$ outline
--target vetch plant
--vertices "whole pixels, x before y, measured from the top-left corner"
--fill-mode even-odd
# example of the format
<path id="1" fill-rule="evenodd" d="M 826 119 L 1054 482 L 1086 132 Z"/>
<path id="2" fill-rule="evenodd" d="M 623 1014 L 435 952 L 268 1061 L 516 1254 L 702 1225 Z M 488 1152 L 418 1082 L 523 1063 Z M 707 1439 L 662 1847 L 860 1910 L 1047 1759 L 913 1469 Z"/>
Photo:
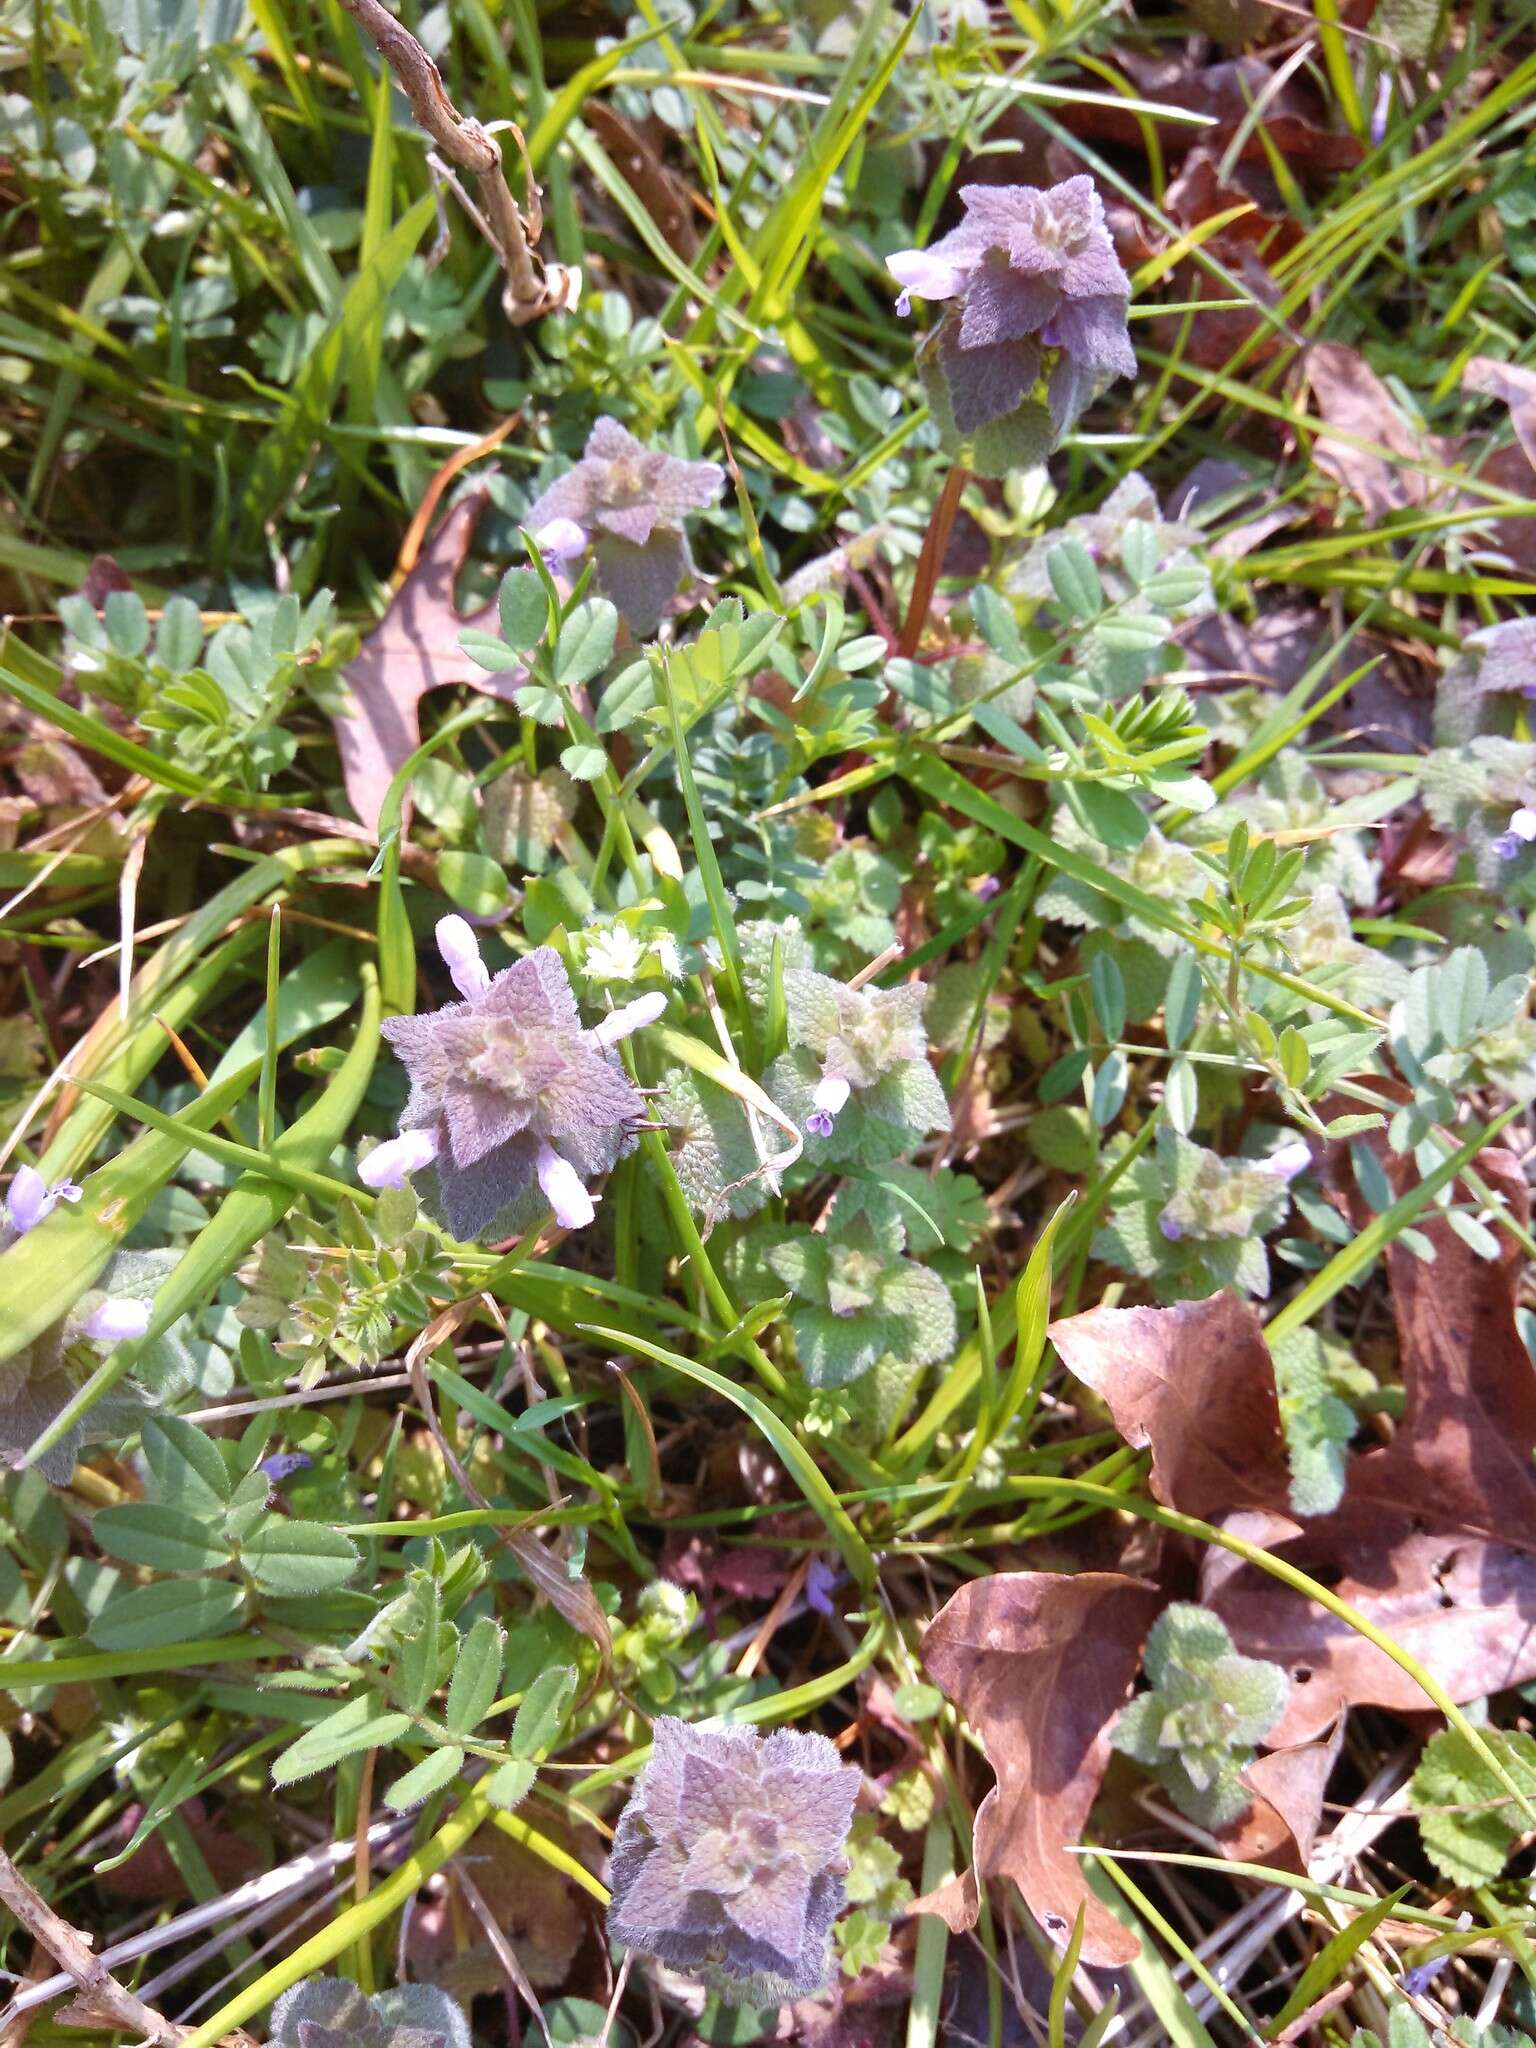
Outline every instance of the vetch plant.
<path id="1" fill-rule="evenodd" d="M 714 462 L 690 461 L 647 447 L 606 415 L 592 429 L 582 459 L 538 496 L 523 522 L 547 557 L 565 561 L 592 550 L 599 584 L 637 636 L 654 633 L 662 610 L 693 565 L 684 528 L 685 515 L 712 505 L 723 487 L 724 471 Z"/>
<path id="2" fill-rule="evenodd" d="M 462 1001 L 424 1015 L 386 1020 L 383 1030 L 412 1079 L 398 1137 L 375 1148 L 360 1162 L 359 1177 L 370 1187 L 400 1186 L 408 1175 L 432 1167 L 445 1223 L 461 1240 L 481 1236 L 536 1186 L 563 1228 L 581 1228 L 592 1222 L 596 1207 L 585 1183 L 607 1173 L 631 1146 L 644 1103 L 610 1050 L 623 1038 L 661 1015 L 667 999 L 658 993 L 640 997 L 590 1030 L 583 1027 L 564 964 L 552 949 L 541 946 L 492 976 L 482 961 L 474 933 L 463 918 L 451 915 L 437 925 L 438 944 Z"/>
<path id="3" fill-rule="evenodd" d="M 1153 1770 L 1179 1810 L 1200 1825 L 1215 1830 L 1231 1825 L 1248 1810 L 1252 1799 L 1239 1774 L 1285 1710 L 1290 1681 L 1280 1666 L 1237 1654 L 1225 1624 L 1198 1604 L 1179 1602 L 1166 1609 L 1153 1626 L 1145 1647 L 1144 1670 L 1152 1688 L 1122 1708 L 1110 1734 L 1113 1747 Z"/>
<path id="4" fill-rule="evenodd" d="M 765 1738 L 747 1727 L 709 1731 L 665 1716 L 654 1723 L 654 1749 L 619 1820 L 613 1846 L 608 1932 L 615 1941 L 698 1977 L 729 2003 L 764 2006 L 811 1995 L 822 1987 L 829 1971 L 827 1934 L 843 1900 L 843 1854 L 861 1777 L 821 1735 L 780 1729 Z"/>
<path id="5" fill-rule="evenodd" d="M 977 436 L 972 463 L 986 475 L 1037 462 L 1065 437 L 1103 379 L 1136 374 L 1127 325 L 1129 284 L 1104 224 L 1103 206 L 1090 178 L 1080 174 L 1049 188 L 973 185 L 960 188 L 966 214 L 960 225 L 925 250 L 907 250 L 888 259 L 888 267 L 902 287 L 896 310 L 910 312 L 911 296 L 951 303 L 939 327 L 920 349 L 919 364 L 940 429 L 954 442 Z M 1034 394 L 1044 381 L 1044 402 Z"/>

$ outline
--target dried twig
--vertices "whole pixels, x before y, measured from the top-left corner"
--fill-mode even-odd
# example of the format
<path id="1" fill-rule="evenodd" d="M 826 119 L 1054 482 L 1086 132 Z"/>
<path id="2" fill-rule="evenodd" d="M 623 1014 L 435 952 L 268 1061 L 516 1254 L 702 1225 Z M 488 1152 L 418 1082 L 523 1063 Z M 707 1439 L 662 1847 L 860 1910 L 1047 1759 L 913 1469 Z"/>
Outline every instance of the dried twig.
<path id="1" fill-rule="evenodd" d="M 447 94 L 439 69 L 420 41 L 377 0 L 342 0 L 342 5 L 369 33 L 409 102 L 416 120 L 450 163 L 474 175 L 481 203 L 477 208 L 454 183 L 455 191 L 498 255 L 507 279 L 502 301 L 510 322 L 525 325 L 549 312 L 574 306 L 580 289 L 580 272 L 562 265 L 544 263 L 534 249 L 543 228 L 538 192 L 522 135 L 513 122 L 500 123 L 512 132 L 523 160 L 529 216 L 525 219 L 506 181 L 500 149 L 491 131 L 474 119 L 461 115 Z"/>
<path id="2" fill-rule="evenodd" d="M 166 2019 L 118 1981 L 90 1947 L 88 1939 L 53 1910 L 4 1853 L 0 1851 L 0 1903 L 49 1952 L 74 1983 L 78 1996 L 57 2016 L 64 2025 L 120 2028 L 159 2048 L 173 2048 L 194 2030 Z M 257 2048 L 251 2037 L 239 2030 L 224 2038 L 236 2048 Z"/>

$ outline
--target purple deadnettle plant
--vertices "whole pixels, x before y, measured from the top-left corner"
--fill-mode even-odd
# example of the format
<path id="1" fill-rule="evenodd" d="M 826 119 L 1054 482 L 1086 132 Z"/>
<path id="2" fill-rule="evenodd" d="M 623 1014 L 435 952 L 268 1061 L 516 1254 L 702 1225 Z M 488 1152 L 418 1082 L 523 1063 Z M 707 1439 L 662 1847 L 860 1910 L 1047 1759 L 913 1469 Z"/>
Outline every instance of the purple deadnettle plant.
<path id="1" fill-rule="evenodd" d="M 888 259 L 888 268 L 903 288 L 896 309 L 906 315 L 913 295 L 950 304 L 938 328 L 920 347 L 918 358 L 932 408 L 946 442 L 972 442 L 972 465 L 986 475 L 1037 462 L 1063 439 L 1103 380 L 1135 374 L 1136 364 L 1127 327 L 1129 283 L 1105 226 L 1102 204 L 1090 178 L 1081 174 L 1049 188 L 972 185 L 960 190 L 966 213 L 960 224 L 927 249 L 904 251 Z"/>
<path id="2" fill-rule="evenodd" d="M 843 1900 L 844 1849 L 860 1781 L 858 1768 L 843 1765 L 832 1742 L 817 1734 L 778 1730 L 765 1738 L 749 1728 L 709 1730 L 664 1717 L 654 1723 L 654 1749 L 620 1818 L 612 1851 L 608 1929 L 613 1940 L 697 1977 L 729 2003 L 767 2006 L 810 1995 L 823 1985 L 827 1972 L 827 1934 Z"/>
<path id="3" fill-rule="evenodd" d="M 475 936 L 465 919 L 452 914 L 437 924 L 437 942 L 462 1001 L 424 1015 L 391 1019 L 382 1027 L 412 1081 L 398 1137 L 375 1147 L 359 1164 L 359 1176 L 368 1187 L 402 1186 L 406 1175 L 431 1167 L 435 1172 L 444 1223 L 459 1239 L 477 1238 L 535 1186 L 563 1228 L 580 1228 L 594 1220 L 594 1201 L 585 1183 L 607 1173 L 634 1144 L 634 1126 L 644 1113 L 643 1101 L 611 1051 L 616 1042 L 662 1015 L 666 998 L 658 993 L 641 997 L 588 1029 L 582 1025 L 565 966 L 554 950 L 540 946 L 493 976 L 483 964 Z"/>
<path id="4" fill-rule="evenodd" d="M 581 460 L 542 493 L 529 510 L 524 523 L 546 555 L 563 561 L 593 549 L 598 584 L 637 636 L 650 635 L 683 575 L 693 567 L 683 523 L 686 514 L 709 507 L 720 494 L 725 472 L 714 462 L 686 460 L 646 447 L 613 419 L 604 416 L 594 425 Z"/>

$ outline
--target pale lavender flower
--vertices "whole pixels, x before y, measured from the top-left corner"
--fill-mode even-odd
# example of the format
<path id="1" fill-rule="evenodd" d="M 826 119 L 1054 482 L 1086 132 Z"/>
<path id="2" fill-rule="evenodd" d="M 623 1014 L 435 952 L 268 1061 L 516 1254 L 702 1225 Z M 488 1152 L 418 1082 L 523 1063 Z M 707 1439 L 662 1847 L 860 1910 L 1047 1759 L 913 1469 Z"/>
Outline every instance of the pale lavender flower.
<path id="1" fill-rule="evenodd" d="M 1160 1233 L 1170 1242 L 1179 1242 L 1184 1234 L 1183 1225 L 1165 1209 L 1158 1217 Z"/>
<path id="2" fill-rule="evenodd" d="M 1370 138 L 1373 146 L 1379 147 L 1386 135 L 1390 112 L 1394 81 L 1391 73 L 1384 73 L 1379 81 L 1370 122 Z"/>
<path id="3" fill-rule="evenodd" d="M 826 1137 L 832 1134 L 836 1117 L 852 1094 L 851 1082 L 839 1075 L 828 1074 L 818 1083 L 812 1099 L 812 1110 L 806 1121 L 806 1128 L 816 1136 Z"/>
<path id="4" fill-rule="evenodd" d="M 571 518 L 555 518 L 535 532 L 534 537 L 546 561 L 564 563 L 584 552 L 587 545 L 586 531 Z"/>
<path id="5" fill-rule="evenodd" d="M 1050 426 L 1058 443 L 1088 403 L 1098 382 L 1112 376 L 1133 376 L 1137 367 L 1127 328 L 1129 283 L 1104 224 L 1103 207 L 1090 178 L 1082 174 L 1044 190 L 1023 186 L 966 186 L 960 191 L 967 215 L 956 228 L 925 250 L 902 251 L 886 264 L 904 293 L 953 303 L 920 359 L 942 380 L 940 412 L 947 408 L 960 439 L 1029 407 L 1038 380 L 1046 375 Z"/>
<path id="6" fill-rule="evenodd" d="M 142 1337 L 148 1330 L 152 1315 L 151 1301 L 128 1297 L 115 1297 L 107 1300 L 89 1314 L 80 1327 L 80 1334 L 94 1341 L 113 1344 Z"/>
<path id="7" fill-rule="evenodd" d="M 615 421 L 604 416 L 594 426 L 581 461 L 539 495 L 523 522 L 545 551 L 566 561 L 587 546 L 593 547 L 598 584 L 638 636 L 654 631 L 663 608 L 692 564 L 684 528 L 684 516 L 713 504 L 723 487 L 724 471 L 713 462 L 691 462 L 645 446 Z"/>
<path id="8" fill-rule="evenodd" d="M 1502 860 L 1512 860 L 1528 845 L 1536 840 L 1536 810 L 1522 805 L 1511 815 L 1506 830 L 1493 841 L 1494 850 Z"/>
<path id="9" fill-rule="evenodd" d="M 358 1177 L 367 1187 L 400 1189 L 406 1185 L 409 1176 L 432 1164 L 437 1155 L 437 1142 L 431 1130 L 408 1130 L 395 1139 L 385 1141 L 374 1147 L 358 1164 Z"/>
<path id="10" fill-rule="evenodd" d="M 1288 1182 L 1307 1168 L 1311 1163 L 1311 1151 L 1305 1141 L 1297 1139 L 1285 1145 L 1259 1163 L 1261 1171 Z"/>
<path id="11" fill-rule="evenodd" d="M 23 1164 L 17 1168 L 7 1194 L 6 1213 L 11 1232 L 17 1237 L 25 1235 L 51 1214 L 60 1201 L 76 1203 L 83 1197 L 81 1187 L 67 1180 L 49 1186 L 33 1166 Z"/>
<path id="12" fill-rule="evenodd" d="M 836 1612 L 831 1596 L 841 1579 L 838 1570 L 823 1559 L 814 1557 L 810 1562 L 805 1583 L 805 1595 L 808 1606 L 813 1610 L 829 1618 L 834 1618 Z"/>
<path id="13" fill-rule="evenodd" d="M 747 1727 L 711 1732 L 664 1716 L 654 1724 L 654 1750 L 620 1819 L 612 1851 L 610 1937 L 700 1978 L 729 2002 L 770 2005 L 813 1994 L 826 1980 L 828 1930 L 842 1902 L 843 1851 L 860 1780 L 858 1769 L 843 1765 L 834 1746 L 820 1735 L 779 1730 L 765 1739 Z"/>
<path id="14" fill-rule="evenodd" d="M 563 1227 L 579 1229 L 592 1221 L 595 1207 L 585 1183 L 606 1173 L 634 1143 L 634 1126 L 644 1113 L 643 1101 L 612 1054 L 612 1045 L 656 1016 L 664 998 L 643 996 L 589 1031 L 582 1026 L 565 967 L 553 949 L 540 947 L 493 976 L 484 968 L 471 927 L 456 915 L 438 924 L 438 943 L 462 1001 L 421 1016 L 391 1019 L 382 1027 L 413 1082 L 398 1138 L 377 1147 L 358 1168 L 368 1185 L 399 1185 L 405 1173 L 433 1166 L 444 1222 L 461 1239 L 481 1235 L 513 1203 L 537 1187 Z"/>

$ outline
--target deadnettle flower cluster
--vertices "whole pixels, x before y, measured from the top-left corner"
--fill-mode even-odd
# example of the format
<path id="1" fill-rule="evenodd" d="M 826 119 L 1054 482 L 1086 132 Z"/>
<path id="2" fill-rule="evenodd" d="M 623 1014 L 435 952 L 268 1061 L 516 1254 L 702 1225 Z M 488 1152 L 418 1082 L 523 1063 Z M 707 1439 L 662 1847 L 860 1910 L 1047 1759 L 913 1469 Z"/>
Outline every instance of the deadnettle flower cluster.
<path id="1" fill-rule="evenodd" d="M 658 993 L 641 997 L 589 1030 L 582 1025 L 565 966 L 553 949 L 540 947 L 493 976 L 484 965 L 472 928 L 456 914 L 437 924 L 437 942 L 462 1001 L 424 1015 L 387 1020 L 383 1028 L 412 1081 L 399 1136 L 374 1148 L 360 1163 L 359 1176 L 369 1187 L 402 1186 L 407 1175 L 429 1168 L 435 1173 L 444 1223 L 461 1240 L 479 1236 L 535 1186 L 563 1228 L 584 1228 L 596 1213 L 586 1182 L 606 1174 L 630 1147 L 645 1105 L 612 1052 L 613 1045 L 662 1014 L 666 999 Z"/>
<path id="2" fill-rule="evenodd" d="M 98 1286 L 84 1294 L 65 1316 L 0 1365 L 0 1459 L 15 1461 L 27 1452 L 73 1394 L 75 1383 L 66 1356 L 68 1346 L 81 1339 L 109 1346 L 144 1336 L 151 1322 L 152 1302 L 133 1290 L 147 1275 L 153 1255 L 118 1253 L 108 1265 Z M 33 1166 L 21 1165 L 11 1180 L 0 1225 L 0 1254 L 8 1250 L 52 1214 L 61 1202 L 78 1203 L 83 1190 L 67 1180 L 49 1186 Z M 83 1434 L 77 1426 L 39 1462 L 44 1477 L 57 1484 L 68 1481 Z"/>
<path id="3" fill-rule="evenodd" d="M 855 1093 L 868 1091 L 892 1122 L 904 1122 L 916 1130 L 948 1127 L 947 1102 L 927 1059 L 928 1042 L 922 1019 L 929 990 L 922 983 L 906 983 L 894 989 L 852 988 L 809 969 L 790 969 L 784 978 L 792 1041 L 819 1057 L 820 1072 L 804 1127 L 815 1137 L 831 1137 L 838 1117 Z"/>
<path id="4" fill-rule="evenodd" d="M 539 496 L 524 520 L 545 556 L 563 562 L 593 550 L 598 585 L 637 635 L 653 633 L 663 608 L 693 565 L 684 528 L 684 516 L 713 504 L 723 487 L 724 471 L 714 462 L 685 460 L 647 447 L 611 418 L 603 417 L 594 425 L 581 460 Z"/>
<path id="5" fill-rule="evenodd" d="M 1190 1235 L 1198 1237 L 1249 1236 L 1259 1225 L 1264 1214 L 1274 1208 L 1278 1193 L 1311 1164 L 1311 1152 L 1305 1140 L 1295 1139 L 1262 1160 L 1223 1161 L 1213 1154 L 1204 1155 L 1212 1164 L 1171 1198 L 1158 1217 L 1161 1234 L 1172 1243 Z"/>
<path id="6" fill-rule="evenodd" d="M 842 1903 L 843 1851 L 861 1775 L 842 1763 L 832 1743 L 816 1734 L 780 1730 L 764 1738 L 748 1728 L 711 1731 L 663 1717 L 654 1723 L 654 1750 L 620 1819 L 613 1845 L 608 1929 L 614 1940 L 700 1978 L 729 2002 L 766 2006 L 813 1994 L 826 1980 L 828 1931 Z"/>
<path id="7" fill-rule="evenodd" d="M 960 190 L 966 213 L 960 225 L 926 249 L 904 251 L 888 259 L 888 268 L 902 287 L 896 310 L 908 313 L 912 295 L 950 304 L 944 319 L 918 355 L 936 417 L 960 441 L 985 430 L 998 461 L 987 461 L 985 447 L 976 449 L 977 467 L 993 470 L 1038 460 L 1066 435 L 1102 380 L 1136 373 L 1127 324 L 1129 283 L 1104 224 L 1103 206 L 1090 178 L 1081 174 L 1044 190 L 1023 186 L 970 185 Z M 1044 405 L 1034 395 L 1042 378 L 1046 386 Z"/>

